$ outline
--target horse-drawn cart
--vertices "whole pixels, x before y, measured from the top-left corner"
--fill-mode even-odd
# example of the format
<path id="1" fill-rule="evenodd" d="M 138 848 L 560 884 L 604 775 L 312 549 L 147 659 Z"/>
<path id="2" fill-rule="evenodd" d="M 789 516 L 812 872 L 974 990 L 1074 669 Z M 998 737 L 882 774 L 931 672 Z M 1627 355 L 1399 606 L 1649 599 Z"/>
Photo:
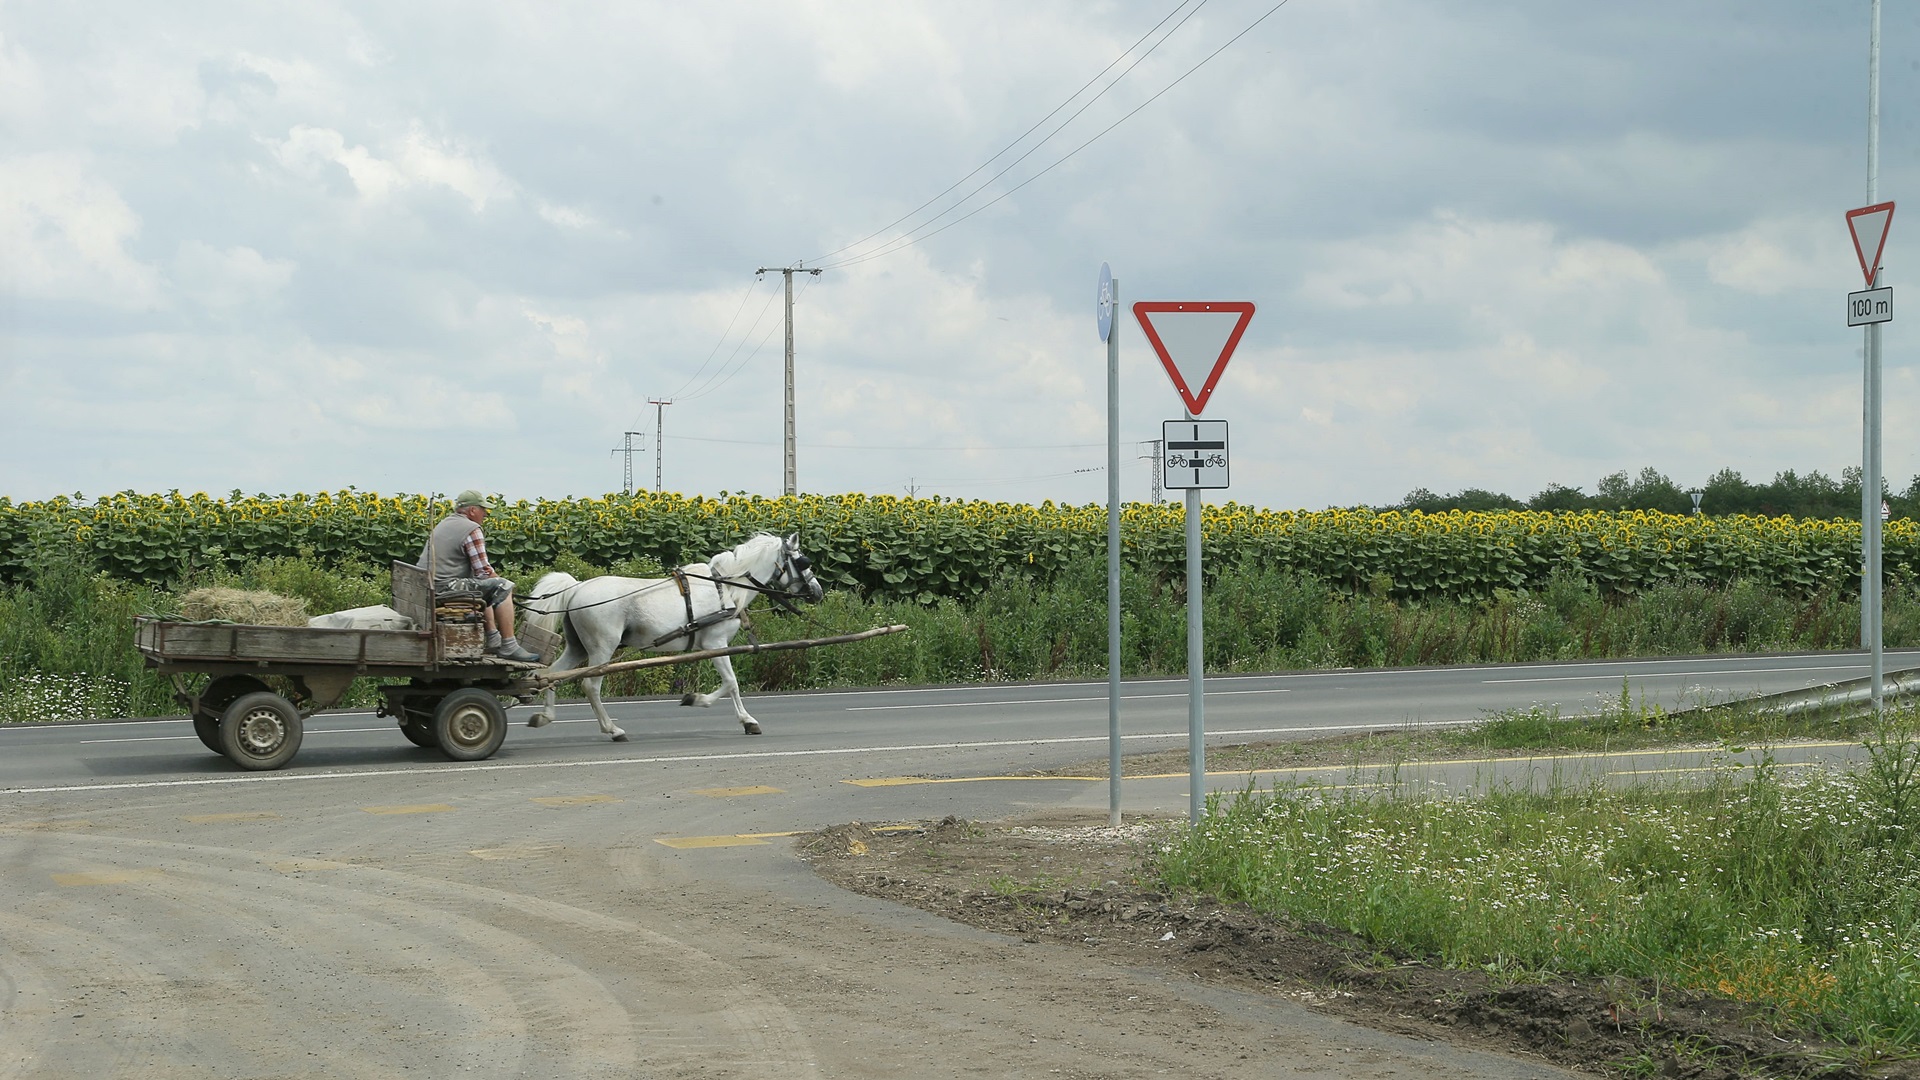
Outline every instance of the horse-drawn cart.
<path id="1" fill-rule="evenodd" d="M 488 655 L 477 609 L 460 610 L 435 601 L 427 570 L 398 561 L 392 564 L 394 608 L 414 629 L 345 629 L 170 621 L 145 617 L 136 620 L 136 645 L 150 667 L 172 677 L 176 699 L 188 710 L 195 733 L 208 748 L 248 770 L 276 770 L 291 761 L 301 746 L 305 718 L 338 702 L 356 678 L 393 680 L 377 688 L 382 700 L 378 715 L 395 717 L 404 736 L 419 747 L 438 747 L 450 760 L 473 761 L 491 757 L 503 743 L 508 722 L 502 697 L 524 704 L 557 684 L 648 666 L 690 662 L 725 655 L 839 643 L 905 630 L 899 625 L 830 638 L 767 643 L 649 657 L 560 672 Z M 560 637 L 523 623 L 520 637 L 548 663 L 560 654 Z M 208 677 L 196 690 L 189 684 L 190 674 Z"/>

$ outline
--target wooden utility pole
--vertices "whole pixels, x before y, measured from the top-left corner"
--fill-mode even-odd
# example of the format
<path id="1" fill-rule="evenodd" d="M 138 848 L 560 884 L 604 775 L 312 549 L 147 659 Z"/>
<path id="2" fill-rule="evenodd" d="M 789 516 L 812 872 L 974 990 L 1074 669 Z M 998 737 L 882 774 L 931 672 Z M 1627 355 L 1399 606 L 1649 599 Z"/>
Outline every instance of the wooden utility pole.
<path id="1" fill-rule="evenodd" d="M 757 269 L 756 275 L 772 272 L 782 273 L 785 279 L 784 469 L 783 480 L 783 495 L 797 495 L 795 436 L 795 393 L 793 315 L 793 276 L 796 272 L 820 275 L 821 269 L 807 269 L 797 264 L 792 267 Z"/>

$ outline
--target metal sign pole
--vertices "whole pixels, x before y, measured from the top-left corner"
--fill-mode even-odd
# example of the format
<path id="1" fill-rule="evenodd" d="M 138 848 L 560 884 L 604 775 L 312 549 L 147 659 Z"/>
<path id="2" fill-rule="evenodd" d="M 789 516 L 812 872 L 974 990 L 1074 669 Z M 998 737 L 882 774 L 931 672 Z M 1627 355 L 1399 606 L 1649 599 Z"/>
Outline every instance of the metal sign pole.
<path id="1" fill-rule="evenodd" d="M 1193 486 L 1186 491 L 1185 512 L 1188 623 L 1187 632 L 1187 660 L 1189 672 L 1189 749 L 1190 823 L 1197 825 L 1201 820 L 1204 803 L 1205 775 L 1204 724 L 1204 651 L 1202 589 L 1201 490 Z"/>
<path id="2" fill-rule="evenodd" d="M 1118 826 L 1121 822 L 1122 759 L 1119 710 L 1121 661 L 1121 530 L 1120 526 L 1118 336 L 1109 318 L 1107 325 L 1108 430 L 1107 597 L 1108 601 L 1109 783 L 1110 794 L 1109 826 Z M 1118 281 L 1108 279 L 1109 309 L 1118 307 Z"/>
<path id="3" fill-rule="evenodd" d="M 1876 718 L 1882 712 L 1884 663 L 1882 644 L 1881 481 L 1882 451 L 1881 324 L 1868 325 L 1865 344 L 1866 386 L 1866 451 L 1863 458 L 1863 635 L 1871 652 L 1871 705 Z M 1868 166 L 1868 204 L 1877 203 L 1879 114 L 1880 0 L 1872 0 L 1870 7 Z M 1877 262 L 1868 269 L 1873 278 L 1870 287 L 1880 287 Z"/>

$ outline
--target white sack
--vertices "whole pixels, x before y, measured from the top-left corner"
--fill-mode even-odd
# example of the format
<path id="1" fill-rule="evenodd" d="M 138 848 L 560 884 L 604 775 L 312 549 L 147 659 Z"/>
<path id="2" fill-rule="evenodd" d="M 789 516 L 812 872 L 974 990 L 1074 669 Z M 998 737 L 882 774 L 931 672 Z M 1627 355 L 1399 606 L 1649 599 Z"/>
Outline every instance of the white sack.
<path id="1" fill-rule="evenodd" d="M 322 628 L 404 630 L 412 629 L 412 621 L 389 606 L 377 605 L 315 616 L 308 620 L 308 626 Z"/>

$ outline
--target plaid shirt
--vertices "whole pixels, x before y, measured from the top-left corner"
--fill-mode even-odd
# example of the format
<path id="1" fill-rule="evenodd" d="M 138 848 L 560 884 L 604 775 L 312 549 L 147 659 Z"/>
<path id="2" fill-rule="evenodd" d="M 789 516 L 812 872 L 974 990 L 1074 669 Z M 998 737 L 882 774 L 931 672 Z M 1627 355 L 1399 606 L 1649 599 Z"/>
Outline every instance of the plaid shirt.
<path id="1" fill-rule="evenodd" d="M 481 528 L 476 525 L 463 543 L 462 548 L 467 558 L 472 578 L 485 579 L 499 576 L 489 562 L 484 534 Z"/>

